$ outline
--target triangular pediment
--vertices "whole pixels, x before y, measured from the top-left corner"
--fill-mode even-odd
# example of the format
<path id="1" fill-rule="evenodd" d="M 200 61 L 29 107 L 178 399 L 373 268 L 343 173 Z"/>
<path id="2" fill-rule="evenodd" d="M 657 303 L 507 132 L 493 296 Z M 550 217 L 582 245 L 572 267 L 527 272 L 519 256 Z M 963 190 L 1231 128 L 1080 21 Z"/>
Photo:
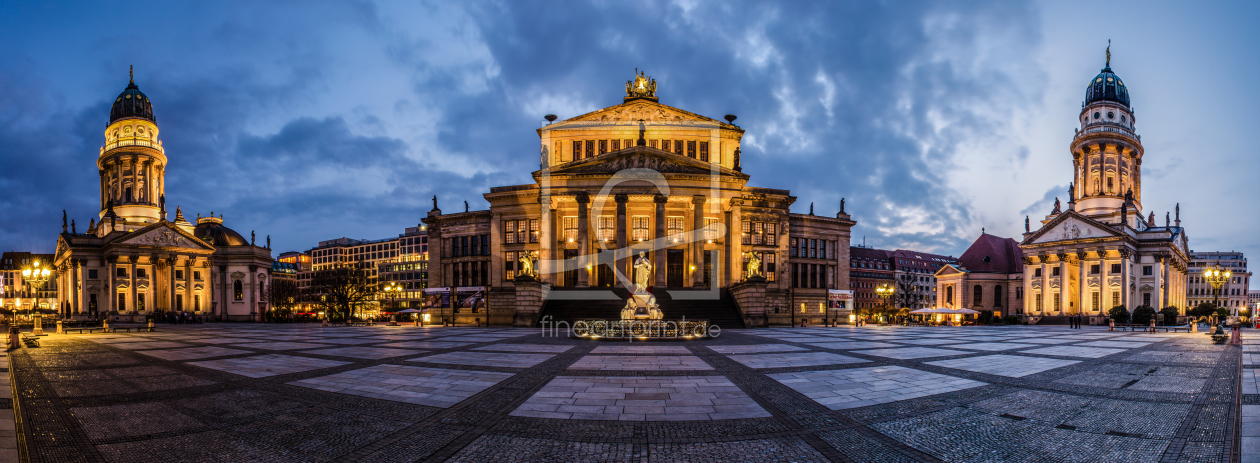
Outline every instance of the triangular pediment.
<path id="1" fill-rule="evenodd" d="M 632 147 L 561 165 L 550 169 L 550 175 L 582 174 L 614 174 L 629 169 L 644 169 L 669 174 L 721 175 L 747 179 L 747 175 L 710 162 L 706 162 L 645 146 Z M 543 173 L 539 171 L 533 174 L 538 178 Z"/>
<path id="2" fill-rule="evenodd" d="M 147 247 L 174 248 L 194 249 L 210 251 L 214 251 L 213 247 L 195 237 L 169 222 L 163 221 L 151 225 L 121 237 L 112 244 L 117 245 L 142 246 Z"/>
<path id="3" fill-rule="evenodd" d="M 1044 226 L 1020 245 L 1025 245 L 1064 241 L 1116 237 L 1125 236 L 1110 226 L 1081 215 L 1073 211 L 1066 211 Z"/>
<path id="4" fill-rule="evenodd" d="M 671 124 L 688 125 L 699 124 L 736 127 L 720 121 L 646 99 L 634 99 L 621 104 L 605 108 L 564 120 L 546 127 L 551 130 L 564 129 L 567 125 L 584 126 L 593 124 L 604 125 L 636 125 L 641 121 L 648 125 L 667 125 Z"/>
<path id="5" fill-rule="evenodd" d="M 935 274 L 937 278 L 949 276 L 954 275 L 958 275 L 967 273 L 966 271 L 952 264 L 946 264 L 939 269 Z"/>

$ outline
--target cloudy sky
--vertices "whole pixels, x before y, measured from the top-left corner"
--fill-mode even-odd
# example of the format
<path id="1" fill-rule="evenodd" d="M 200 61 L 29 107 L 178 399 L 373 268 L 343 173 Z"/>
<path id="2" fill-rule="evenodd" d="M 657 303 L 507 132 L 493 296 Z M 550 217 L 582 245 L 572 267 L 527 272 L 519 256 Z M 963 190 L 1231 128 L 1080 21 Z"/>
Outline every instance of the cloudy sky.
<path id="1" fill-rule="evenodd" d="M 112 101 L 127 85 L 127 66 L 135 65 L 137 85 L 152 99 L 168 155 L 168 206 L 181 205 L 186 215 L 221 213 L 236 231 L 271 236 L 276 251 L 304 250 L 333 237 L 384 239 L 418 223 L 435 193 L 446 210 L 488 207 L 481 195 L 492 186 L 526 183 L 537 164 L 537 128 L 547 112 L 565 118 L 618 103 L 635 67 L 658 79 L 660 102 L 716 118 L 734 112 L 745 130 L 743 163 L 755 186 L 791 189 L 798 198 L 794 211 L 834 214 L 842 196 L 858 222 L 853 242 L 958 255 L 981 231 L 1018 237 L 1025 215 L 1044 217 L 1072 177 L 1068 145 L 1087 83 L 1102 68 L 1108 39 L 1112 39 L 1113 69 L 1128 83 L 1146 151 L 1143 167 L 1144 205 L 1161 216 L 1179 202 L 1194 250 L 1237 250 L 1260 256 L 1252 231 L 1260 225 L 1250 182 L 1260 169 L 1252 135 L 1260 117 L 1258 4 L 1183 2 L 795 2 L 687 1 L 322 3 L 304 2 L 150 2 L 62 4 L 50 2 L 5 2 L 0 8 L 0 148 L 0 249 L 52 252 L 63 208 L 83 227 L 98 211 L 96 159 Z"/>

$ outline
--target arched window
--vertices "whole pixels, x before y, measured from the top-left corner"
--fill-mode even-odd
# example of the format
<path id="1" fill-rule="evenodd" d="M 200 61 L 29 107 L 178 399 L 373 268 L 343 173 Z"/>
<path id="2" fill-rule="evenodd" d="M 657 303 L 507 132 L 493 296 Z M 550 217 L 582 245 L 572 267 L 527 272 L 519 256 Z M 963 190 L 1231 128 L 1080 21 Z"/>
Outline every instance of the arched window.
<path id="1" fill-rule="evenodd" d="M 1003 307 L 1003 291 L 1001 286 L 995 286 L 994 291 L 994 307 Z"/>
<path id="2" fill-rule="evenodd" d="M 983 288 L 979 285 L 975 285 L 973 289 L 973 306 L 983 306 Z"/>
<path id="3" fill-rule="evenodd" d="M 241 280 L 235 280 L 233 284 L 234 292 L 234 300 L 239 301 L 243 300 L 243 286 Z"/>

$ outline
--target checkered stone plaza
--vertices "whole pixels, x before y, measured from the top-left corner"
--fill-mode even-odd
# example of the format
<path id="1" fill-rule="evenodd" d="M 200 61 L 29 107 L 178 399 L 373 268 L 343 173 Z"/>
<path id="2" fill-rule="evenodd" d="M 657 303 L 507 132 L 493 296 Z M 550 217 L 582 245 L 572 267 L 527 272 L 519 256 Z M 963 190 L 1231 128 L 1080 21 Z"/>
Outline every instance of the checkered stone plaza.
<path id="1" fill-rule="evenodd" d="M 716 338 L 685 341 L 633 342 L 580 339 L 527 328 L 209 324 L 160 326 L 157 332 L 47 335 L 39 346 L 10 351 L 8 358 L 17 421 L 8 436 L 20 435 L 32 462 L 366 461 L 371 462 L 446 461 L 491 462 L 544 461 L 838 461 L 881 462 L 950 461 L 1209 462 L 1253 461 L 1260 436 L 1260 391 L 1251 356 L 1260 344 L 1247 336 L 1242 346 L 1216 344 L 1202 333 L 1139 333 L 1046 326 L 770 328 L 725 330 Z"/>

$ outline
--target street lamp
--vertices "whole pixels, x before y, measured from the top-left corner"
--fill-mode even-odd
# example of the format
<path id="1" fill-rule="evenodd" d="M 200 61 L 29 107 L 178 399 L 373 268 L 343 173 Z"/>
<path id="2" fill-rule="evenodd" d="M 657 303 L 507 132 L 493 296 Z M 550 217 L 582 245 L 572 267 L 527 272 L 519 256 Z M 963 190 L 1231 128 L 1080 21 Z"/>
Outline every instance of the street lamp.
<path id="1" fill-rule="evenodd" d="M 49 268 L 41 266 L 40 262 L 36 260 L 31 266 L 22 270 L 23 281 L 31 287 L 31 292 L 36 293 L 32 302 L 32 312 L 38 306 L 39 296 L 39 292 L 45 283 L 49 280 L 51 272 Z M 33 335 L 42 335 L 42 327 L 37 323 L 33 325 Z"/>
<path id="2" fill-rule="evenodd" d="M 886 283 L 881 283 L 876 289 L 877 296 L 883 299 L 883 311 L 886 316 L 888 310 L 887 303 L 888 298 L 893 295 L 896 288 Z"/>
<path id="3" fill-rule="evenodd" d="M 396 314 L 392 313 L 396 307 L 394 300 L 399 295 L 403 288 L 395 282 L 390 282 L 383 290 L 386 296 L 390 299 L 391 319 L 390 326 L 396 325 Z"/>
<path id="4" fill-rule="evenodd" d="M 1212 267 L 1205 270 L 1203 274 L 1204 279 L 1210 284 L 1213 289 L 1213 305 L 1219 307 L 1219 295 L 1221 287 L 1233 276 L 1229 270 L 1222 270 L 1218 267 Z M 1237 317 L 1236 308 L 1234 309 L 1234 317 Z"/>

